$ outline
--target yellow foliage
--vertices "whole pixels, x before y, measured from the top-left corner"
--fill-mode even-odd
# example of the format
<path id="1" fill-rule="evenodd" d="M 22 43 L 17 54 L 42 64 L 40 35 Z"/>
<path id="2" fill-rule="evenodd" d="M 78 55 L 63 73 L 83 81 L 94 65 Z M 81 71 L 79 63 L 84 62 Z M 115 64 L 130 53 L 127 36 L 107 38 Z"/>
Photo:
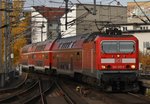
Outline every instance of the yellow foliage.
<path id="1" fill-rule="evenodd" d="M 22 39 L 18 39 L 14 44 L 14 48 L 13 49 L 15 58 L 14 59 L 14 63 L 17 64 L 19 60 L 20 50 L 22 47 L 23 46 L 26 44 L 26 41 L 23 37 Z"/>
<path id="2" fill-rule="evenodd" d="M 22 37 L 16 40 L 15 41 L 13 49 L 14 53 L 14 63 L 17 64 L 19 60 L 20 50 L 26 43 L 26 40 L 24 36 L 22 36 Z M 26 18 L 23 19 L 25 20 L 21 20 L 23 21 L 17 23 L 15 26 L 15 27 L 12 28 L 12 33 L 14 36 L 15 37 L 18 35 L 24 35 L 22 34 L 25 30 L 26 31 L 27 28 L 29 24 L 28 23 L 28 19 Z M 22 10 L 23 6 L 23 2 L 20 1 L 22 0 L 14 0 L 13 6 L 14 10 L 16 11 L 11 14 L 15 17 L 14 20 L 17 21 L 19 20 L 20 14 Z"/>
<path id="3" fill-rule="evenodd" d="M 24 20 L 20 20 L 20 16 L 22 15 L 23 5 L 24 1 L 23 3 L 22 0 L 13 0 L 13 11 L 10 15 L 11 20 L 10 18 L 11 26 L 10 24 L 12 38 L 13 36 L 14 38 L 18 35 L 21 35 L 23 31 L 24 32 L 26 30 L 29 25 L 28 22 L 28 20 L 25 16 Z M 11 44 L 13 52 L 14 52 L 14 62 L 15 64 L 18 63 L 19 55 L 20 52 L 19 52 L 22 46 L 23 47 L 26 43 L 26 39 L 23 35 L 22 37 L 16 40 L 13 40 Z M 3 11 L 2 20 L 2 25 L 6 24 L 5 23 L 5 20 L 4 13 Z M 5 46 L 4 45 L 4 29 L 2 29 L 3 37 L 2 46 Z M 5 8 L 5 2 L 3 2 L 2 7 L 3 8 Z M 2 51 L 3 51 L 3 55 L 4 53 L 4 47 L 3 47 Z M 16 22 L 15 24 L 15 28 L 14 26 L 14 22 Z"/>
<path id="4" fill-rule="evenodd" d="M 141 52 L 140 51 L 139 58 L 139 59 L 142 64 L 144 69 L 147 67 L 150 67 L 150 55 L 148 54 L 144 54 Z"/>

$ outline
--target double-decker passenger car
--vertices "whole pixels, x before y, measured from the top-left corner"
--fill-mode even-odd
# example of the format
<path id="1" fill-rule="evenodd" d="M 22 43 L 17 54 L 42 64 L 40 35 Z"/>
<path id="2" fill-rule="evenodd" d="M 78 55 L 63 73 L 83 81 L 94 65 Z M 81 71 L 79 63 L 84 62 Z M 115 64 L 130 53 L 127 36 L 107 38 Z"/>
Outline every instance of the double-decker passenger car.
<path id="1" fill-rule="evenodd" d="M 138 51 L 139 53 L 138 46 L 138 41 L 136 37 L 128 35 L 125 36 L 121 35 L 105 35 L 98 33 L 91 33 L 93 34 L 80 35 L 72 37 L 66 38 L 57 39 L 54 41 L 48 41 L 36 44 L 36 48 L 34 52 L 32 52 L 35 56 L 33 60 L 35 64 L 33 69 L 35 70 L 39 70 L 45 72 L 49 71 L 51 72 L 55 71 L 59 74 L 66 74 L 72 76 L 73 76 L 77 79 L 94 85 L 99 85 L 105 89 L 114 89 L 112 90 L 122 89 L 120 90 L 130 89 L 130 90 L 138 88 L 137 79 L 137 73 L 139 68 Z M 22 66 L 25 63 L 21 63 Z M 42 48 L 38 47 L 42 46 Z M 36 63 L 38 62 L 39 64 Z"/>

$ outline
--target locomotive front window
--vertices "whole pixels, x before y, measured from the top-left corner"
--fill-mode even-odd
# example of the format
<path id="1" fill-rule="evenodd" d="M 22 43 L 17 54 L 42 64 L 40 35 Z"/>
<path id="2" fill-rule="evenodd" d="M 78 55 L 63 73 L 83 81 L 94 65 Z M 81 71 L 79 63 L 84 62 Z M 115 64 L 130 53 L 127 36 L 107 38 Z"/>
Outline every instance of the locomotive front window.
<path id="1" fill-rule="evenodd" d="M 121 41 L 123 42 L 119 42 L 119 51 L 122 53 L 130 53 L 134 52 L 135 48 L 134 50 L 134 42 L 130 41 L 124 41 L 126 42 Z"/>
<path id="2" fill-rule="evenodd" d="M 101 45 L 103 53 L 130 53 L 134 52 L 135 48 L 134 46 L 134 42 L 132 41 L 103 41 Z"/>
<path id="3" fill-rule="evenodd" d="M 116 53 L 118 49 L 117 48 L 117 42 L 111 41 L 104 41 L 106 42 L 102 42 L 102 49 L 104 53 Z"/>

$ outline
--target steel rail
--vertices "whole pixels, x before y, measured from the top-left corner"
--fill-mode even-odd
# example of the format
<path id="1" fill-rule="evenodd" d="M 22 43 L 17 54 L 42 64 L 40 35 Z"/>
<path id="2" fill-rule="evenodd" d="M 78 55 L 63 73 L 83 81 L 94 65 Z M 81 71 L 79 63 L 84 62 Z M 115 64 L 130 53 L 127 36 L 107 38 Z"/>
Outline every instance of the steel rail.
<path id="1" fill-rule="evenodd" d="M 25 90 L 22 91 L 18 93 L 8 97 L 9 98 L 5 98 L 0 100 L 0 104 L 7 103 L 11 103 L 18 100 L 19 98 L 20 96 L 21 98 L 21 95 L 31 91 L 31 90 L 37 86 L 38 86 L 38 82 L 35 83 L 31 86 Z"/>
<path id="2" fill-rule="evenodd" d="M 41 92 L 41 93 L 32 97 L 32 98 L 27 100 L 22 104 L 31 104 L 35 102 L 33 101 L 36 101 L 40 99 L 41 98 L 42 100 L 43 98 L 42 104 L 46 104 L 47 102 L 44 100 L 44 95 L 49 91 L 51 90 L 54 85 L 54 82 L 52 82 L 50 86 L 49 85 L 49 89 L 48 87 L 45 91 L 42 92 L 42 89 Z M 40 95 L 42 94 L 42 96 Z M 42 97 L 43 97 L 42 99 L 41 97 Z"/>
<path id="3" fill-rule="evenodd" d="M 29 75 L 26 73 L 24 80 L 19 84 L 14 87 L 10 88 L 0 89 L 0 93 L 2 94 L 3 93 L 7 93 L 15 90 L 19 88 L 24 85 L 27 80 Z"/>
<path id="4" fill-rule="evenodd" d="M 42 104 L 45 104 L 44 95 L 43 97 L 42 87 L 41 80 L 39 80 L 39 87 L 40 93 Z"/>
<path id="5" fill-rule="evenodd" d="M 60 92 L 64 94 L 64 97 L 68 104 L 76 104 L 70 96 L 68 96 L 68 95 L 63 89 L 57 81 L 55 81 L 56 86 L 60 91 Z"/>

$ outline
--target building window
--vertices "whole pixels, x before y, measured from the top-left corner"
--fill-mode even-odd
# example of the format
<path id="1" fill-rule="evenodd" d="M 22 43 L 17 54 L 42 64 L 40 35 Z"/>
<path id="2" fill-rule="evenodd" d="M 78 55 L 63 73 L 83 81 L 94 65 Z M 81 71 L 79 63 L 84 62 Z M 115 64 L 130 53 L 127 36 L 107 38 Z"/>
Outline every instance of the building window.
<path id="1" fill-rule="evenodd" d="M 147 25 L 146 27 L 144 26 L 139 28 L 142 30 L 148 30 L 148 29 Z"/>
<path id="2" fill-rule="evenodd" d="M 123 27 L 123 31 L 127 31 L 127 27 Z"/>

